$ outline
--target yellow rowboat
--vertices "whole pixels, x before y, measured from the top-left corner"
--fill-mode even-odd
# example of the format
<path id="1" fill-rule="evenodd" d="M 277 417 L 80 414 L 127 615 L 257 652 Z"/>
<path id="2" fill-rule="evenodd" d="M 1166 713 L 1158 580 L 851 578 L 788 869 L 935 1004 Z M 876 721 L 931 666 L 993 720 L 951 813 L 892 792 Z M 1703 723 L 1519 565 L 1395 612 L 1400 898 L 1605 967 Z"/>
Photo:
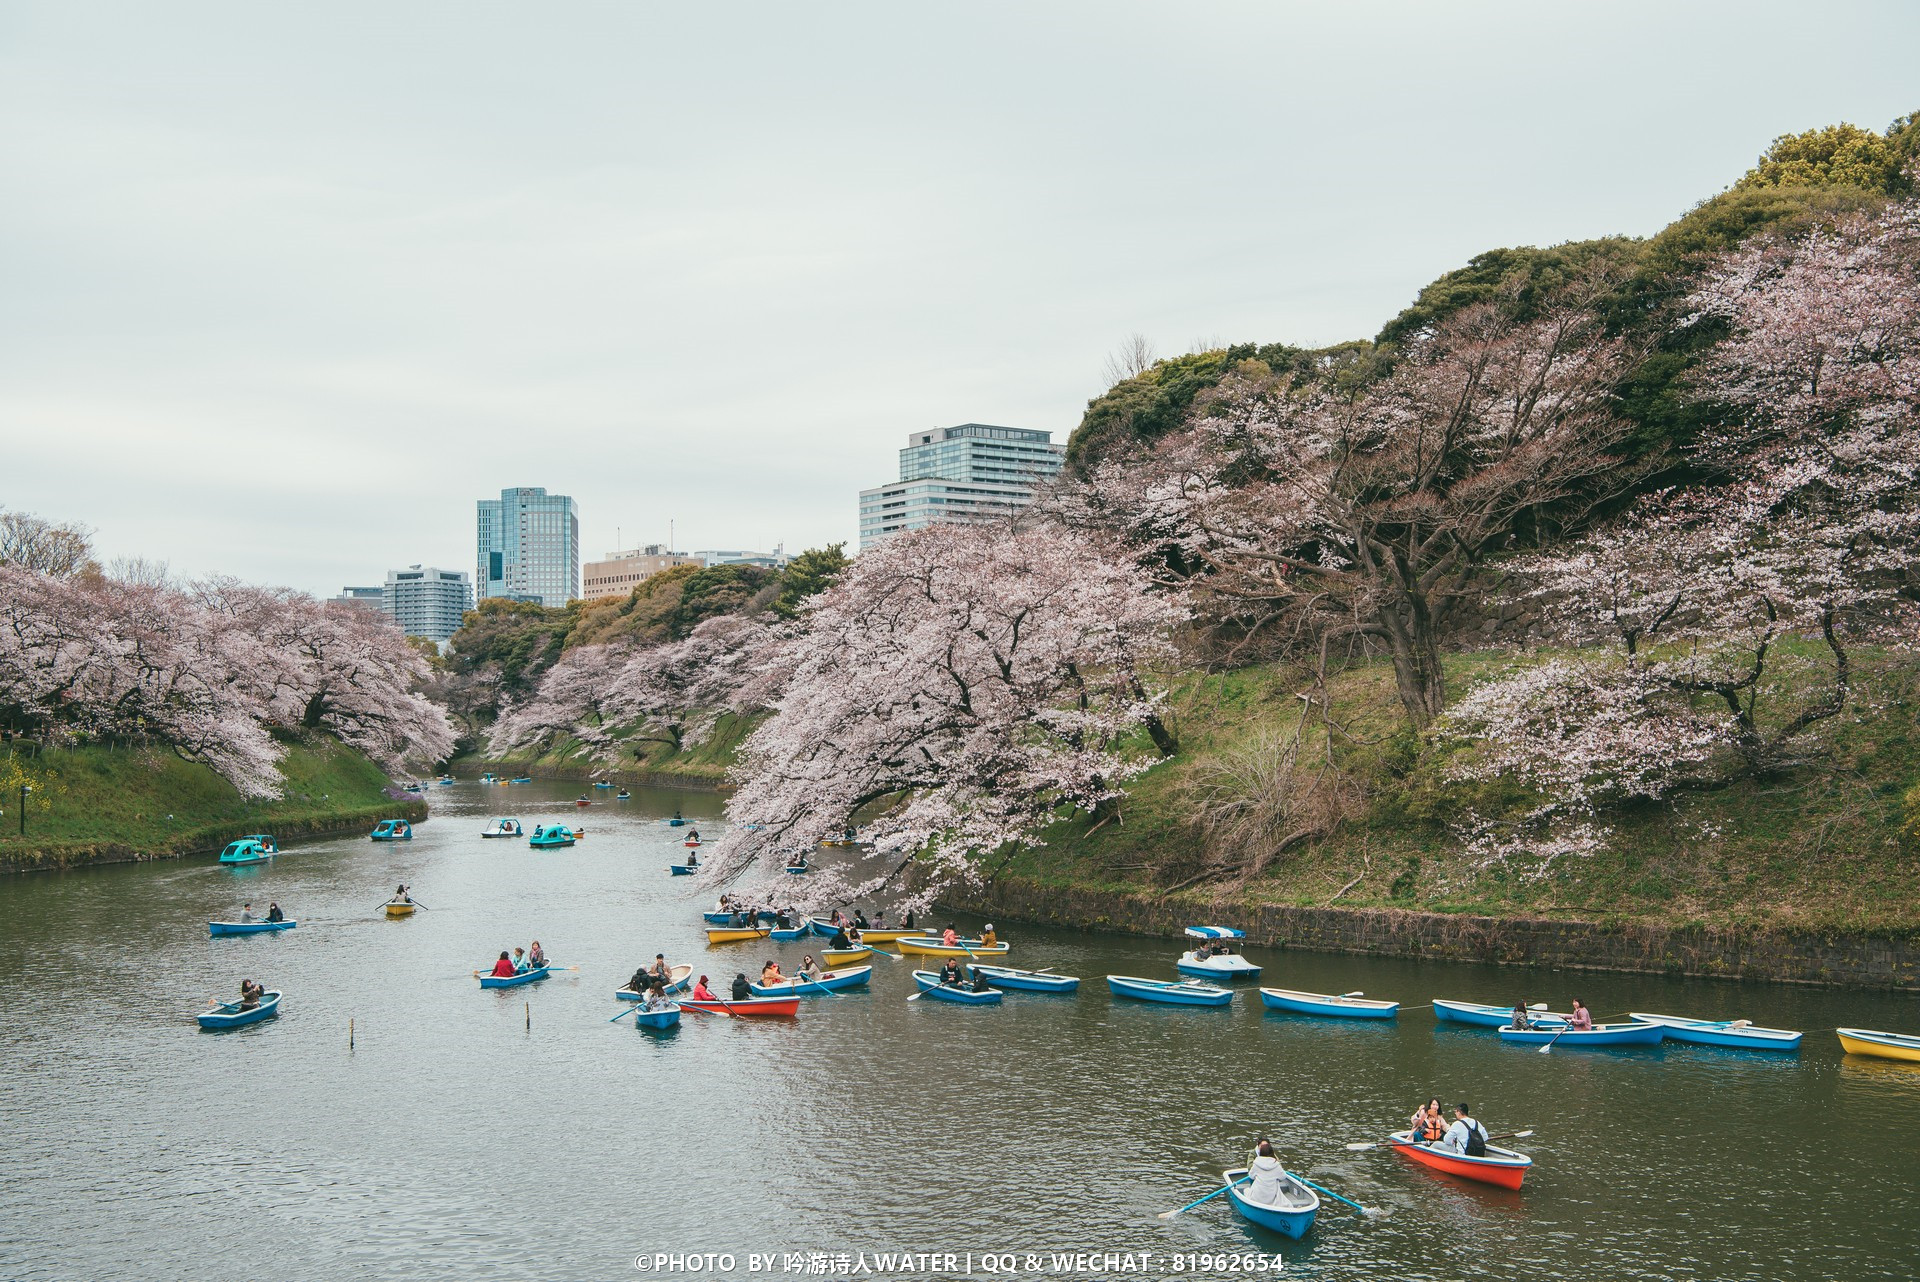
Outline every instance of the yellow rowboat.
<path id="1" fill-rule="evenodd" d="M 1845 1051 L 1854 1054 L 1914 1062 L 1920 1062 L 1920 1036 L 1854 1028 L 1840 1028 L 1835 1031 Z"/>
<path id="2" fill-rule="evenodd" d="M 896 939 L 895 946 L 902 954 L 934 957 L 979 958 L 1003 957 L 1008 953 L 1010 945 L 1005 941 L 990 945 L 986 945 L 977 940 L 967 940 L 950 947 L 939 942 L 938 937 L 921 937 Z"/>
<path id="3" fill-rule="evenodd" d="M 771 937 L 771 928 L 723 928 L 706 930 L 708 945 L 738 942 Z"/>
<path id="4" fill-rule="evenodd" d="M 390 903 L 385 906 L 385 912 L 387 916 L 394 918 L 409 916 L 415 912 L 416 905 L 411 903 Z"/>
<path id="5" fill-rule="evenodd" d="M 830 969 L 841 967 L 871 956 L 874 950 L 870 946 L 846 949 L 823 949 L 820 955 L 821 963 Z"/>

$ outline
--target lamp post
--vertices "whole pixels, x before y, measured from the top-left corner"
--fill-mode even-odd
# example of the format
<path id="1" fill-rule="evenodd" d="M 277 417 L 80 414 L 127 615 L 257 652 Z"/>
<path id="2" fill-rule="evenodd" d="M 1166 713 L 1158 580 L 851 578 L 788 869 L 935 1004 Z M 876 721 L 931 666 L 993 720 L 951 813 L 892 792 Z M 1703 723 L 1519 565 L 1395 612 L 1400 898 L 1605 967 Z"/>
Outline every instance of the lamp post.
<path id="1" fill-rule="evenodd" d="M 32 788 L 30 784 L 22 783 L 20 787 L 19 810 L 19 834 L 24 837 L 25 831 L 27 794 L 31 792 Z"/>

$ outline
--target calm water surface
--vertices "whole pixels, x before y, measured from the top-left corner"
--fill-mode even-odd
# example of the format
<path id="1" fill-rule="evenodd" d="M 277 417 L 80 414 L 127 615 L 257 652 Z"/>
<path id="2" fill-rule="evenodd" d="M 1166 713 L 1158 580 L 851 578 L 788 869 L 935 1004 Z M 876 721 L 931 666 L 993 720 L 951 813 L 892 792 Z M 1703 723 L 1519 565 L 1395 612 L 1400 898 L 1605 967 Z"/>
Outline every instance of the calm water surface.
<path id="1" fill-rule="evenodd" d="M 1401 999 L 1586 999 L 1602 1017 L 1637 1008 L 1754 1020 L 1809 1031 L 1797 1058 L 1686 1048 L 1539 1054 L 1408 1011 L 1394 1024 L 1348 1024 L 1263 1013 L 1250 987 L 1229 1012 L 1112 1002 L 1101 975 L 1173 976 L 1174 943 L 1003 925 L 1016 964 L 1083 976 L 1078 996 L 1010 995 L 997 1010 L 912 1002 L 908 963 L 878 959 L 871 990 L 808 1000 L 794 1022 L 687 1017 L 668 1035 L 610 1023 L 612 989 L 658 950 L 722 981 L 774 954 L 790 964 L 820 943 L 705 947 L 699 915 L 715 888 L 664 874 L 679 834 L 658 821 L 675 808 L 718 827 L 716 798 L 649 790 L 581 812 L 588 839 L 562 852 L 478 838 L 483 814 L 573 820 L 571 785 L 436 789 L 433 819 L 403 846 L 344 840 L 292 847 L 268 868 L 224 871 L 205 859 L 1 879 L 0 1279 L 620 1278 L 640 1252 L 734 1252 L 803 1252 L 1153 1252 L 1160 1277 L 1171 1254 L 1263 1252 L 1285 1258 L 1284 1276 L 1336 1279 L 1853 1279 L 1920 1277 L 1920 1067 L 1842 1057 L 1829 1031 L 1842 1023 L 1920 1031 L 1914 998 L 1250 951 L 1276 985 Z M 1530 1127 L 1536 1167 L 1518 1195 L 1434 1175 L 1385 1150 L 1345 1153 L 1345 1142 L 1380 1137 L 1429 1094 L 1468 1099 L 1494 1132 Z M 1262 1132 L 1277 1139 L 1289 1167 L 1387 1214 L 1368 1221 L 1329 1203 L 1308 1239 L 1293 1243 L 1242 1223 L 1219 1199 L 1169 1223 L 1155 1216 L 1206 1193 Z M 277 1021 L 202 1035 L 191 1015 L 245 974 L 287 992 Z M 525 989 L 481 992 L 469 972 L 533 936 L 581 971 Z M 301 925 L 281 935 L 209 940 L 204 923 L 274 897 Z M 431 910 L 389 922 L 376 909 L 402 879 Z M 855 1276 L 952 1277 L 938 1267 Z"/>

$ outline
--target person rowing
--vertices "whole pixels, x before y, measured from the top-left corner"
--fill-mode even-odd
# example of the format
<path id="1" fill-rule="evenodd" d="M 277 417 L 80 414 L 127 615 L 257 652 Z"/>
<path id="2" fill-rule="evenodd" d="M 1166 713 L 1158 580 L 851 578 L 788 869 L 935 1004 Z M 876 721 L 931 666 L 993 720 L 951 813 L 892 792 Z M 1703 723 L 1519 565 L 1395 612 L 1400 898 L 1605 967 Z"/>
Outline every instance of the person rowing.
<path id="1" fill-rule="evenodd" d="M 1593 1027 L 1593 1020 L 1590 1011 L 1580 999 L 1574 998 L 1572 1004 L 1572 1010 L 1569 1021 L 1569 1031 L 1579 1032 L 1584 1031 L 1591 1031 Z"/>
<path id="2" fill-rule="evenodd" d="M 1512 1013 L 1512 1021 L 1508 1027 L 1514 1030 L 1527 1030 L 1532 1028 L 1532 1021 L 1527 1005 L 1523 998 L 1522 1002 L 1516 1004 Z"/>
<path id="3" fill-rule="evenodd" d="M 792 918 L 790 913 L 787 909 L 776 910 L 774 923 L 777 929 L 785 930 L 792 929 Z"/>
<path id="4" fill-rule="evenodd" d="M 842 924 L 837 929 L 829 941 L 829 947 L 838 950 L 845 950 L 853 947 L 852 937 L 846 925 Z"/>
<path id="5" fill-rule="evenodd" d="M 697 868 L 699 865 L 699 859 L 697 850 L 689 850 L 686 856 L 684 866 L 688 868 Z"/>
<path id="6" fill-rule="evenodd" d="M 406 884 L 400 884 L 389 903 L 397 904 L 411 903 L 409 888 Z"/>
<path id="7" fill-rule="evenodd" d="M 719 1000 L 711 991 L 708 986 L 708 979 L 707 975 L 700 975 L 692 993 L 693 1000 L 704 1001 L 715 1001 Z"/>
<path id="8" fill-rule="evenodd" d="M 1270 1141 L 1261 1136 L 1248 1167 L 1251 1183 L 1246 1193 L 1242 1195 L 1244 1200 L 1261 1205 L 1272 1205 L 1278 1202 L 1285 1183 L 1285 1171 Z"/>
<path id="9" fill-rule="evenodd" d="M 252 912 L 251 902 L 244 904 L 238 919 L 240 923 L 245 924 L 253 923 L 256 920 Z"/>
<path id="10" fill-rule="evenodd" d="M 796 977 L 803 980 L 811 980 L 815 978 L 818 967 L 812 954 L 805 954 L 797 970 Z"/>
<path id="11" fill-rule="evenodd" d="M 1487 1134 L 1483 1126 L 1471 1117 L 1469 1103 L 1461 1102 L 1454 1109 L 1455 1120 L 1435 1147 L 1439 1150 L 1469 1156 L 1484 1156 L 1487 1148 Z"/>
<path id="12" fill-rule="evenodd" d="M 650 980 L 667 986 L 672 983 L 671 969 L 666 962 L 662 953 L 657 953 L 654 961 L 645 969 Z"/>
<path id="13" fill-rule="evenodd" d="M 783 974 L 777 960 L 770 959 L 764 963 L 759 983 L 763 986 L 774 985 L 784 981 L 788 978 Z"/>
<path id="14" fill-rule="evenodd" d="M 941 938 L 942 945 L 949 947 L 957 946 L 958 938 L 957 931 L 953 925 L 949 924 L 942 933 Z"/>
<path id="15" fill-rule="evenodd" d="M 491 972 L 491 977 L 504 978 L 513 976 L 516 972 L 512 961 L 507 951 L 503 950 L 500 954 Z"/>
<path id="16" fill-rule="evenodd" d="M 859 926 L 846 927 L 845 933 L 848 942 L 848 946 L 854 948 L 864 947 L 864 934 Z"/>
<path id="17" fill-rule="evenodd" d="M 1427 1103 L 1416 1109 L 1409 1122 L 1410 1138 L 1416 1142 L 1433 1143 L 1443 1138 L 1446 1126 L 1442 1107 L 1438 1097 L 1431 1097 Z"/>
<path id="18" fill-rule="evenodd" d="M 250 1010 L 258 1007 L 264 995 L 263 986 L 250 978 L 244 978 L 241 984 L 241 997 L 239 1005 L 241 1010 Z"/>
<path id="19" fill-rule="evenodd" d="M 942 986 L 963 987 L 963 977 L 962 970 L 957 958 L 948 958 L 939 974 L 939 981 Z"/>

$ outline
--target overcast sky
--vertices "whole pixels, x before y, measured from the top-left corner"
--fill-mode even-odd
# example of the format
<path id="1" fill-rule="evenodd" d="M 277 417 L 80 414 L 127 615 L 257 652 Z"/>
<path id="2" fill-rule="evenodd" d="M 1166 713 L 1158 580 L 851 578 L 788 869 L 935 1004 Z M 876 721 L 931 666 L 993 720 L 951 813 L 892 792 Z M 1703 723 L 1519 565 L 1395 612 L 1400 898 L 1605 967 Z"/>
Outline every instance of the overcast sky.
<path id="1" fill-rule="evenodd" d="M 330 593 L 414 561 L 472 570 L 476 497 L 536 484 L 579 500 L 585 556 L 676 535 L 681 548 L 799 548 L 856 537 L 856 490 L 892 479 L 906 432 L 972 420 L 1069 432 L 1101 386 L 1104 356 L 1135 330 L 1170 355 L 1205 340 L 1328 343 L 1372 334 L 1429 280 L 1486 248 L 1654 230 L 1736 179 L 1775 135 L 1844 120 L 1876 128 L 1920 105 L 1920 4 L 1591 4 L 967 3 L 126 4 L 0 2 L 0 504 L 95 526 L 99 550 Z"/>

